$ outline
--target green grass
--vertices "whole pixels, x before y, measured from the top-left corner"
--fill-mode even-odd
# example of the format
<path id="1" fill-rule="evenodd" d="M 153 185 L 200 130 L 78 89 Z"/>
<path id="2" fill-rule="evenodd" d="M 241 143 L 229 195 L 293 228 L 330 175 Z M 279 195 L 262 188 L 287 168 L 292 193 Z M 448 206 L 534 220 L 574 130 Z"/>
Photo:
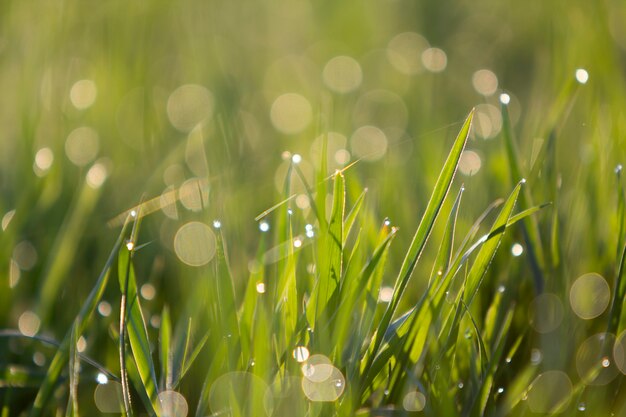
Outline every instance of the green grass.
<path id="1" fill-rule="evenodd" d="M 474 2 L 239 2 L 189 0 L 178 2 L 16 2 L 0 3 L 0 218 L 0 416 L 87 416 L 111 413 L 133 416 L 439 416 L 626 415 L 626 353 L 624 190 L 621 165 L 626 159 L 626 87 L 623 80 L 626 51 L 626 9 L 618 2 L 592 3 L 576 0 L 522 4 L 489 0 Z M 588 70 L 589 80 L 581 82 L 580 67 Z"/>

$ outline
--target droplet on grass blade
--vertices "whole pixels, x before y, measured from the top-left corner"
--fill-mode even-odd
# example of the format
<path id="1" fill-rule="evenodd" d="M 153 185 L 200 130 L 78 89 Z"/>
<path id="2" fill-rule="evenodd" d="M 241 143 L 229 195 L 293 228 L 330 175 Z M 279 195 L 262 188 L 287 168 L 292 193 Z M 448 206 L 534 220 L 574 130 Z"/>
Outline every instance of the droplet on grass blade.
<path id="1" fill-rule="evenodd" d="M 293 350 L 292 355 L 293 357 L 296 361 L 301 363 L 306 361 L 309 357 L 309 350 L 304 346 L 298 346 Z"/>
<path id="2" fill-rule="evenodd" d="M 269 231 L 270 227 L 268 222 L 263 221 L 259 223 L 259 228 L 261 232 L 265 232 Z"/>
<path id="3" fill-rule="evenodd" d="M 580 68 L 576 70 L 575 75 L 576 80 L 581 84 L 586 84 L 589 78 L 589 74 L 588 73 L 585 69 L 581 68 Z"/>

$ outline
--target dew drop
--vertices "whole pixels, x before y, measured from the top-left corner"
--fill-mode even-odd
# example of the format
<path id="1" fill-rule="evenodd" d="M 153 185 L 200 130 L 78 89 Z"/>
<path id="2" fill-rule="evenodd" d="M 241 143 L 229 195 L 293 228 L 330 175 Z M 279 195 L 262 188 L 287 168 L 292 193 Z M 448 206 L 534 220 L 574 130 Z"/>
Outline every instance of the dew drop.
<path id="1" fill-rule="evenodd" d="M 291 158 L 292 162 L 295 164 L 299 164 L 302 160 L 302 158 L 300 154 L 293 154 Z"/>
<path id="2" fill-rule="evenodd" d="M 102 373 L 98 373 L 96 380 L 98 384 L 107 384 L 109 380 L 106 374 Z"/>
<path id="3" fill-rule="evenodd" d="M 499 387 L 497 390 L 497 391 L 498 394 L 502 394 L 504 392 L 504 388 L 503 387 Z"/>
<path id="4" fill-rule="evenodd" d="M 389 226 L 391 223 L 389 219 L 387 219 L 389 218 L 385 219 L 384 224 L 385 226 Z"/>
<path id="5" fill-rule="evenodd" d="M 518 257 L 523 254 L 524 249 L 522 245 L 518 243 L 514 243 L 511 249 L 512 256 Z"/>
<path id="6" fill-rule="evenodd" d="M 135 247 L 134 242 L 130 241 L 129 240 L 126 244 L 127 249 L 130 251 L 132 251 L 134 248 Z"/>
<path id="7" fill-rule="evenodd" d="M 577 409 L 580 411 L 585 411 L 586 409 L 586 404 L 583 402 L 582 402 L 578 404 Z"/>
<path id="8" fill-rule="evenodd" d="M 510 98 L 509 94 L 505 93 L 501 93 L 499 98 L 500 102 L 505 105 L 508 105 L 510 102 Z"/>
<path id="9" fill-rule="evenodd" d="M 213 223 L 213 227 L 216 229 L 220 229 L 221 227 L 221 221 L 217 220 L 214 220 Z"/>
<path id="10" fill-rule="evenodd" d="M 302 247 L 303 242 L 302 241 L 300 238 L 295 238 L 293 241 L 293 245 L 295 248 L 299 248 Z"/>
<path id="11" fill-rule="evenodd" d="M 138 215 L 137 214 L 136 210 L 131 210 L 130 215 L 130 216 L 134 218 Z"/>
<path id="12" fill-rule="evenodd" d="M 464 334 L 464 336 L 466 339 L 470 339 L 472 336 L 471 330 L 467 329 Z"/>
<path id="13" fill-rule="evenodd" d="M 290 207 L 287 211 L 287 213 L 289 216 L 293 215 L 293 211 Z"/>
<path id="14" fill-rule="evenodd" d="M 581 68 L 580 68 L 576 70 L 575 75 L 577 81 L 581 84 L 586 84 L 589 78 L 589 74 L 588 73 L 585 69 Z"/>
<path id="15" fill-rule="evenodd" d="M 457 386 L 459 389 L 463 389 L 464 385 L 464 384 L 461 380 L 457 385 Z"/>
<path id="16" fill-rule="evenodd" d="M 615 173 L 617 174 L 621 173 L 621 172 L 623 168 L 622 164 L 618 164 L 615 169 Z"/>
<path id="17" fill-rule="evenodd" d="M 608 357 L 604 357 L 601 362 L 602 367 L 607 368 L 610 366 L 610 361 Z"/>
<path id="18" fill-rule="evenodd" d="M 270 228 L 269 223 L 268 223 L 264 221 L 259 224 L 259 228 L 261 232 L 265 232 L 269 231 Z"/>
<path id="19" fill-rule="evenodd" d="M 507 288 L 503 285 L 500 285 L 497 290 L 499 294 L 500 293 L 504 293 L 506 289 Z"/>

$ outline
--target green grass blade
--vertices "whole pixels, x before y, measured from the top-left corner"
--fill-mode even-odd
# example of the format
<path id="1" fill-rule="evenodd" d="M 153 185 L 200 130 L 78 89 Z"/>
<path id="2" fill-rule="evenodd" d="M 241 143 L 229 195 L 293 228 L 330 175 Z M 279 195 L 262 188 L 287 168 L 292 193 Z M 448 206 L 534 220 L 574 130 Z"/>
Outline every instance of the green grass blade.
<path id="1" fill-rule="evenodd" d="M 458 210 L 464 189 L 464 187 L 461 187 L 458 193 L 450 213 L 439 250 L 432 270 L 428 285 L 430 287 L 434 279 L 441 277 L 448 268 L 453 252 L 453 247 Z"/>
<path id="2" fill-rule="evenodd" d="M 161 368 L 161 377 L 162 385 L 167 389 L 171 389 L 173 380 L 172 370 L 171 343 L 172 330 L 171 327 L 171 319 L 169 309 L 166 305 L 163 309 L 161 317 L 161 323 L 159 333 L 159 357 Z"/>
<path id="3" fill-rule="evenodd" d="M 394 295 L 380 322 L 369 361 L 371 362 L 379 350 L 384 335 L 395 313 L 403 293 L 421 254 L 452 183 L 458 164 L 459 160 L 468 138 L 475 110 L 472 110 L 463 125 L 456 139 L 448 156 L 434 188 L 424 214 L 408 250 L 395 283 Z"/>
<path id="4" fill-rule="evenodd" d="M 332 209 L 327 230 L 323 231 L 320 237 L 321 245 L 319 249 L 320 256 L 318 261 L 319 269 L 316 285 L 307 307 L 307 318 L 314 327 L 318 325 L 320 321 L 327 322 L 330 317 L 324 317 L 327 313 L 327 307 L 330 311 L 334 310 L 333 306 L 328 306 L 331 297 L 339 285 L 342 275 L 343 253 L 343 222 L 345 207 L 345 181 L 342 172 L 336 172 L 334 179 L 334 189 Z"/>
<path id="5" fill-rule="evenodd" d="M 113 248 L 97 281 L 83 305 L 74 323 L 76 330 L 72 329 L 68 331 L 60 345 L 51 362 L 45 377 L 44 381 L 40 386 L 32 408 L 29 414 L 30 417 L 37 417 L 41 416 L 44 408 L 52 394 L 63 369 L 67 365 L 69 358 L 69 351 L 72 338 L 72 332 L 78 334 L 82 334 L 89 324 L 94 311 L 101 299 L 109 279 L 109 274 L 126 232 L 126 224 L 122 229 Z"/>
<path id="6" fill-rule="evenodd" d="M 120 332 L 120 344 L 124 343 L 124 333 L 127 335 L 136 369 L 140 381 L 133 381 L 136 387 L 139 385 L 151 402 L 143 405 L 151 412 L 156 413 L 158 398 L 157 381 L 155 369 L 151 354 L 150 344 L 145 323 L 138 296 L 136 279 L 131 256 L 132 252 L 123 246 L 120 250 L 118 257 L 118 264 L 121 292 L 126 295 L 127 305 L 123 310 L 126 316 L 125 327 L 127 332 Z"/>

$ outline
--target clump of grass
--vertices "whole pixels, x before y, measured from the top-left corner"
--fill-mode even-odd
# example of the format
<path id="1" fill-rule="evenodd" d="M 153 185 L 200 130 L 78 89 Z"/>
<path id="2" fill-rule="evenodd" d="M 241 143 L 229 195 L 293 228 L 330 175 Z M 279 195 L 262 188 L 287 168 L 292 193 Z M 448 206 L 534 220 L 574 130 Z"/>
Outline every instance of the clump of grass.
<path id="1" fill-rule="evenodd" d="M 351 203 L 347 197 L 351 173 L 338 171 L 327 181 L 323 161 L 316 186 L 307 186 L 317 221 L 306 226 L 307 236 L 298 235 L 299 221 L 289 206 L 289 199 L 264 214 L 276 218 L 272 250 L 263 242 L 242 294 L 236 292 L 220 223 L 215 223 L 215 258 L 200 270 L 201 277 L 184 303 L 184 315 L 174 324 L 167 305 L 162 312 L 158 340 L 151 340 L 139 296 L 133 257 L 141 255 L 139 240 L 141 205 L 129 215 L 97 283 L 62 341 L 44 375 L 9 371 L 3 378 L 3 415 L 18 413 L 19 406 L 11 399 L 25 387 L 37 390 L 29 413 L 30 417 L 62 412 L 68 415 L 90 415 L 96 410 L 88 398 L 94 382 L 86 380 L 86 363 L 76 347 L 94 315 L 112 273 L 119 278 L 120 320 L 110 336 L 118 342 L 118 362 L 99 369 L 96 406 L 128 415 L 186 416 L 221 415 L 244 416 L 273 415 L 408 415 L 420 412 L 426 415 L 470 416 L 525 414 L 527 397 L 531 412 L 573 412 L 579 405 L 575 398 L 587 395 L 584 383 L 559 389 L 555 381 L 572 384 L 567 374 L 543 373 L 537 362 L 518 359 L 529 351 L 531 344 L 528 332 L 517 330 L 521 289 L 525 286 L 518 275 L 497 279 L 489 270 L 508 229 L 534 227 L 531 218 L 546 205 L 530 206 L 528 196 L 522 200 L 524 207 L 516 213 L 516 204 L 526 192 L 525 180 L 518 181 L 507 198 L 489 206 L 459 242 L 457 220 L 465 187 L 460 186 L 455 199 L 445 204 L 471 128 L 473 112 L 467 118 L 451 148 L 398 274 L 390 297 L 380 295 L 388 254 L 398 230 L 385 220 L 375 233 L 368 229 L 368 214 L 362 210 L 365 192 Z M 433 263 L 427 287 L 414 305 L 407 305 L 403 298 L 418 262 Z M 608 329 L 613 335 L 620 327 L 622 270 L 620 266 Z M 444 225 L 434 260 L 421 257 L 437 221 Z M 510 137 L 506 148 L 512 163 L 512 179 L 520 173 Z M 332 203 L 327 210 L 323 197 L 329 181 L 332 185 Z M 484 222 L 498 212 L 485 234 L 480 234 Z M 290 174 L 286 176 L 285 195 L 290 195 Z M 547 392 L 536 393 L 532 390 L 543 383 Z M 303 178 L 295 160 L 290 167 Z M 532 246 L 534 235 L 528 234 L 527 248 Z M 593 401 L 603 393 L 587 394 Z M 613 346 L 606 345 L 603 352 L 609 354 Z"/>

